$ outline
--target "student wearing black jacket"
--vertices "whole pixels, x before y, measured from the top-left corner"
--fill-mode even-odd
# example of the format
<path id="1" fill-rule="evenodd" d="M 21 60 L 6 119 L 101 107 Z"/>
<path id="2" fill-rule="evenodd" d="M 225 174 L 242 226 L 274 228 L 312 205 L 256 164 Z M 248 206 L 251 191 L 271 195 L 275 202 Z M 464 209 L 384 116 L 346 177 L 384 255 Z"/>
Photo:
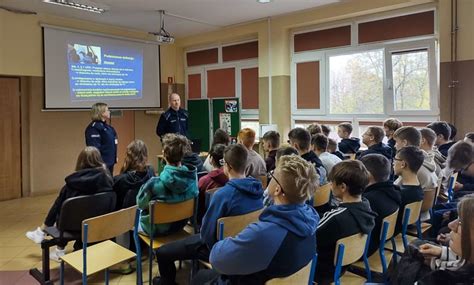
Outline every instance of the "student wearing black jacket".
<path id="1" fill-rule="evenodd" d="M 361 161 L 367 169 L 369 173 L 369 183 L 362 196 L 368 200 L 371 208 L 378 215 L 375 219 L 375 225 L 372 231 L 370 243 L 369 242 L 368 256 L 372 255 L 379 248 L 381 230 L 384 218 L 392 214 L 399 209 L 401 202 L 401 194 L 399 188 L 393 185 L 393 181 L 389 180 L 391 169 L 390 161 L 382 155 L 378 154 L 369 154 L 360 159 Z"/>
<path id="2" fill-rule="evenodd" d="M 353 129 L 351 123 L 345 122 L 347 123 L 342 123 L 338 125 L 338 135 L 341 139 L 341 140 L 338 145 L 339 151 L 340 151 L 345 154 L 356 154 L 360 147 L 360 139 L 355 137 L 350 137 L 351 134 Z"/>
<path id="3" fill-rule="evenodd" d="M 362 199 L 362 193 L 368 182 L 368 172 L 362 163 L 356 160 L 347 160 L 339 163 L 334 166 L 329 175 L 329 180 L 332 184 L 332 192 L 334 196 L 342 201 L 339 207 L 325 213 L 320 222 L 316 234 L 317 240 L 318 263 L 316 268 L 315 281 L 319 284 L 328 284 L 333 281 L 335 248 L 337 240 L 359 233 L 367 234 L 371 232 L 374 226 L 374 221 L 377 214 L 372 211 L 367 200 Z"/>
<path id="4" fill-rule="evenodd" d="M 35 230 L 27 232 L 25 236 L 39 245 L 45 238 L 44 228 L 53 226 L 58 221 L 62 204 L 69 198 L 85 195 L 90 195 L 102 192 L 112 191 L 113 180 L 105 166 L 98 149 L 94 147 L 86 147 L 79 155 L 76 165 L 75 172 L 65 178 L 66 185 L 61 190 L 57 198 L 48 213 L 43 225 Z M 65 252 L 64 248 L 66 244 L 57 245 L 57 249 L 50 254 L 50 258 L 59 262 L 59 257 L 63 256 Z"/>
<path id="5" fill-rule="evenodd" d="M 371 154 L 380 154 L 384 156 L 391 162 L 392 158 L 392 150 L 389 146 L 382 142 L 384 135 L 384 131 L 381 127 L 371 126 L 367 130 L 362 136 L 364 145 L 367 145 L 368 149 L 357 154 L 357 158 L 360 159 L 366 155 Z"/>
<path id="6" fill-rule="evenodd" d="M 115 176 L 113 188 L 117 195 L 117 200 L 116 209 L 126 208 L 136 204 L 136 197 L 142 185 L 147 182 L 150 178 L 155 176 L 153 167 L 147 164 L 148 154 L 147 148 L 144 142 L 140 140 L 133 140 L 127 147 L 126 156 L 119 175 Z M 129 191 L 133 191 L 133 197 L 129 197 L 133 204 L 124 204 L 124 199 Z"/>

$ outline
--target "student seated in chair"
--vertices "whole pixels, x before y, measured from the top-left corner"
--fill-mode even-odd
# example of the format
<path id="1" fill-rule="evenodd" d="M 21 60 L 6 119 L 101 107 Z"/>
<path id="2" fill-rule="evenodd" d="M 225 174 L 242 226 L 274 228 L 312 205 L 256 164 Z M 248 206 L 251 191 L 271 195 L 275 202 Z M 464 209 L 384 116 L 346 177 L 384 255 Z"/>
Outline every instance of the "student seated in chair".
<path id="1" fill-rule="evenodd" d="M 443 156 L 438 150 L 434 148 L 434 144 L 436 139 L 436 135 L 434 131 L 431 129 L 427 128 L 423 128 L 420 130 L 421 136 L 421 141 L 420 148 L 428 154 L 428 156 L 432 157 L 436 165 L 436 169 L 435 172 L 438 177 L 443 173 L 441 171 L 445 168 L 446 164 L 446 157 Z"/>
<path id="2" fill-rule="evenodd" d="M 186 225 L 187 220 L 176 222 L 169 224 L 157 224 L 150 227 L 149 202 L 153 200 L 158 200 L 170 203 L 176 203 L 192 199 L 198 195 L 197 178 L 197 173 L 195 168 L 190 165 L 186 166 L 181 163 L 187 142 L 187 138 L 181 135 L 175 134 L 166 134 L 163 138 L 163 154 L 166 164 L 163 170 L 158 177 L 154 177 L 141 187 L 137 197 L 137 205 L 142 211 L 140 219 L 140 226 L 148 236 L 164 235 L 179 231 Z"/>
<path id="3" fill-rule="evenodd" d="M 386 157 L 390 162 L 392 159 L 392 150 L 389 146 L 382 142 L 384 135 L 384 130 L 380 127 L 375 126 L 371 126 L 363 133 L 362 138 L 364 144 L 367 145 L 368 149 L 357 154 L 357 158 L 360 159 L 366 155 L 371 154 L 380 154 Z"/>
<path id="4" fill-rule="evenodd" d="M 411 203 L 421 201 L 423 200 L 423 190 L 418 179 L 417 174 L 423 163 L 424 157 L 423 152 L 418 148 L 414 146 L 408 146 L 400 149 L 394 158 L 393 164 L 395 175 L 399 176 L 400 182 L 399 186 L 400 188 L 402 201 L 397 221 L 397 232 L 400 232 L 402 225 L 405 206 Z"/>
<path id="5" fill-rule="evenodd" d="M 328 144 L 327 151 L 331 154 L 335 155 L 342 160 L 346 159 L 346 158 L 342 152 L 338 150 L 338 146 L 337 142 L 333 139 L 328 137 Z"/>
<path id="6" fill-rule="evenodd" d="M 215 131 L 211 147 L 217 144 L 222 144 L 226 146 L 230 144 L 230 138 L 228 133 L 222 129 L 221 130 L 220 128 Z M 203 164 L 204 171 L 211 172 L 214 168 L 211 164 L 210 159 L 211 159 L 209 154 Z"/>
<path id="7" fill-rule="evenodd" d="M 128 192 L 132 191 L 134 195 L 133 198 L 133 204 L 136 204 L 136 197 L 142 185 L 148 181 L 151 178 L 155 176 L 153 167 L 148 164 L 148 153 L 147 148 L 144 142 L 140 140 L 133 140 L 127 147 L 125 160 L 120 172 L 120 174 L 114 177 L 114 183 L 113 188 L 117 195 L 117 201 L 116 208 L 117 210 L 129 207 L 134 205 L 124 205 L 124 200 Z"/>
<path id="8" fill-rule="evenodd" d="M 337 133 L 341 140 L 338 145 L 338 150 L 345 154 L 356 154 L 360 147 L 360 139 L 355 137 L 351 137 L 351 135 L 353 128 L 351 123 L 347 122 L 343 123 L 338 124 L 338 129 Z"/>
<path id="9" fill-rule="evenodd" d="M 448 156 L 448 151 L 450 148 L 455 142 L 450 140 L 451 134 L 451 129 L 448 123 L 444 121 L 435 121 L 426 126 L 431 129 L 435 132 L 437 137 L 435 143 L 440 153 L 446 157 Z"/>
<path id="10" fill-rule="evenodd" d="M 280 145 L 280 135 L 278 132 L 274 131 L 269 131 L 264 134 L 262 139 L 263 141 L 263 145 L 264 151 L 268 153 L 267 157 L 265 160 L 266 168 L 267 172 L 273 171 L 275 168 L 276 157 L 276 153 Z"/>
<path id="11" fill-rule="evenodd" d="M 263 206 L 263 190 L 260 181 L 252 177 L 245 177 L 245 173 L 248 151 L 243 145 L 239 144 L 227 146 L 224 152 L 224 172 L 229 178 L 229 182 L 213 194 L 210 203 L 209 207 L 203 219 L 200 233 L 181 240 L 165 244 L 156 251 L 156 255 L 160 272 L 160 276 L 153 279 L 153 284 L 175 284 L 176 270 L 174 262 L 178 260 L 197 259 L 208 261 L 210 251 L 217 241 L 217 220 L 222 217 L 233 216 L 245 214 L 261 209 Z"/>
<path id="12" fill-rule="evenodd" d="M 318 261 L 316 269 L 315 280 L 318 284 L 329 284 L 333 279 L 335 269 L 334 264 L 335 249 L 337 240 L 359 233 L 364 234 L 369 234 L 374 227 L 376 214 L 371 209 L 368 201 L 362 198 L 362 194 L 369 181 L 369 174 L 367 170 L 361 162 L 356 160 L 346 160 L 335 165 L 329 175 L 329 180 L 332 184 L 332 194 L 341 201 L 340 206 L 325 213 L 321 219 L 316 233 L 317 239 L 317 243 Z M 366 246 L 362 244 L 361 247 Z"/>
<path id="13" fill-rule="evenodd" d="M 401 202 L 401 195 L 400 190 L 393 185 L 393 181 L 390 180 L 391 166 L 389 159 L 382 155 L 378 154 L 368 154 L 361 158 L 361 161 L 369 172 L 369 182 L 362 196 L 368 200 L 371 208 L 378 215 L 375 219 L 375 225 L 372 233 L 368 251 L 368 256 L 371 256 L 379 248 L 381 229 L 384 218 L 390 215 L 399 209 Z"/>
<path id="14" fill-rule="evenodd" d="M 259 217 L 259 221 L 249 225 L 235 237 L 228 237 L 216 243 L 212 249 L 210 256 L 210 261 L 214 270 L 201 270 L 191 284 L 263 284 L 270 279 L 289 276 L 298 271 L 310 262 L 316 251 L 314 245 L 316 241 L 316 230 L 319 218 L 315 210 L 304 202 L 314 195 L 313 194 L 318 185 L 318 178 L 314 167 L 302 158 L 294 155 L 281 156 L 268 188 L 269 193 L 274 201 L 273 205 L 266 208 Z"/>
<path id="15" fill-rule="evenodd" d="M 395 118 L 388 118 L 383 122 L 383 126 L 385 134 L 388 140 L 387 144 L 392 150 L 392 158 L 395 156 L 396 152 L 395 143 L 396 143 L 393 137 L 393 135 L 397 129 L 401 128 L 404 124 L 399 120 Z"/>
<path id="16" fill-rule="evenodd" d="M 242 145 L 246 148 L 248 152 L 247 161 L 247 165 L 245 171 L 245 176 L 251 176 L 258 179 L 261 176 L 265 176 L 267 172 L 265 162 L 258 152 L 252 150 L 255 143 L 256 134 L 255 131 L 249 128 L 245 128 L 240 130 L 238 134 L 238 143 Z"/>
<path id="17" fill-rule="evenodd" d="M 325 135 L 321 134 L 317 134 L 312 136 L 311 140 L 311 144 L 313 149 L 316 154 L 320 159 L 323 165 L 327 172 L 328 173 L 331 171 L 334 165 L 342 161 L 339 157 L 335 155 L 328 152 L 328 139 Z"/>
<path id="18" fill-rule="evenodd" d="M 74 172 L 65 178 L 66 183 L 63 187 L 47 215 L 43 225 L 32 231 L 26 232 L 26 237 L 39 244 L 45 239 L 45 234 L 43 230 L 47 227 L 52 227 L 59 220 L 62 204 L 69 198 L 85 195 L 90 195 L 102 192 L 113 191 L 113 179 L 110 175 L 108 170 L 102 160 L 101 155 L 98 149 L 94 147 L 87 147 L 79 154 Z M 60 262 L 60 257 L 65 255 L 65 249 L 66 244 L 58 244 L 55 250 L 50 253 L 50 259 Z M 75 244 L 74 248 L 81 248 L 83 245 Z"/>

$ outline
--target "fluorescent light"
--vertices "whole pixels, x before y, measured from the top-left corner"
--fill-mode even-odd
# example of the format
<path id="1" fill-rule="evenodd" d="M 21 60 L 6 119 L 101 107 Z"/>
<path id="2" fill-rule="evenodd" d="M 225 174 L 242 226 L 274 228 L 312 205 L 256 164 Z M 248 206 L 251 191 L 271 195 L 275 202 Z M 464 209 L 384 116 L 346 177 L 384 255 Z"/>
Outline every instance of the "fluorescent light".
<path id="1" fill-rule="evenodd" d="M 257 0 L 258 3 L 260 3 L 264 4 L 272 2 L 272 0 Z"/>
<path id="2" fill-rule="evenodd" d="M 63 6 L 73 8 L 90 12 L 98 13 L 100 14 L 105 12 L 106 10 L 102 8 L 96 7 L 93 6 L 66 0 L 43 0 L 44 3 L 60 5 Z"/>

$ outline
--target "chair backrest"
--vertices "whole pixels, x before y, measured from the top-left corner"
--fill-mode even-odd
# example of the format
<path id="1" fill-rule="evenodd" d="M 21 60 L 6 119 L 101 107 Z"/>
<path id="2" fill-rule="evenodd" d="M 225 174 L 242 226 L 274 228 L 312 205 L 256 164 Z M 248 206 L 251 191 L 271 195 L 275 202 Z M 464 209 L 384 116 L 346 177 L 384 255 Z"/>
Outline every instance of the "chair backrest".
<path id="1" fill-rule="evenodd" d="M 128 208 L 119 210 L 114 212 L 99 216 L 87 219 L 82 222 L 83 226 L 87 224 L 87 239 L 85 236 L 86 233 L 83 230 L 83 240 L 87 240 L 88 243 L 103 241 L 120 235 L 133 229 L 135 223 L 135 219 L 137 214 L 137 206 L 133 206 Z"/>
<path id="2" fill-rule="evenodd" d="M 339 253 L 339 245 L 344 245 L 345 250 L 341 261 L 341 266 L 349 265 L 357 261 L 363 256 L 367 240 L 368 234 L 361 234 L 359 233 L 354 235 L 339 239 L 336 243 L 336 253 L 334 257 L 334 264 L 336 267 Z"/>
<path id="3" fill-rule="evenodd" d="M 122 203 L 121 208 L 128 208 L 136 205 L 137 204 L 136 199 L 137 194 L 138 196 L 138 190 L 136 189 L 129 189 L 126 194 Z"/>
<path id="4" fill-rule="evenodd" d="M 263 176 L 259 176 L 258 178 L 261 182 L 263 190 L 264 189 L 266 189 L 268 183 L 268 179 L 266 175 L 261 175 Z"/>
<path id="5" fill-rule="evenodd" d="M 423 193 L 424 194 L 422 203 L 421 208 L 421 212 L 425 212 L 430 210 L 433 206 L 435 199 L 436 192 L 436 188 L 427 188 L 429 189 L 425 189 Z"/>
<path id="6" fill-rule="evenodd" d="M 458 172 L 456 172 L 452 174 L 448 181 L 448 187 L 447 191 L 448 197 L 448 201 L 450 202 L 453 200 L 454 196 L 454 187 L 457 180 Z"/>
<path id="7" fill-rule="evenodd" d="M 161 201 L 151 201 L 149 205 L 149 209 L 151 217 L 151 223 L 156 224 L 169 223 L 179 221 L 190 218 L 194 215 L 195 207 L 195 203 L 196 199 L 192 198 L 182 202 L 176 203 L 168 203 Z"/>
<path id="8" fill-rule="evenodd" d="M 383 226 L 384 222 L 388 222 L 389 224 L 384 242 L 388 240 L 394 236 L 392 235 L 394 235 L 397 222 L 398 212 L 399 214 L 399 210 L 398 208 L 395 212 L 387 216 L 383 219 L 382 225 L 382 229 L 381 234 L 383 233 Z"/>
<path id="9" fill-rule="evenodd" d="M 63 204 L 61 208 L 60 217 L 57 226 L 61 233 L 65 231 L 72 232 L 76 232 L 80 233 L 82 230 L 82 221 L 92 217 L 94 217 L 109 213 L 115 210 L 116 202 L 116 196 L 115 192 L 102 192 L 97 194 L 74 197 L 67 199 Z"/>
<path id="10" fill-rule="evenodd" d="M 418 221 L 420 215 L 422 203 L 422 201 L 418 201 L 406 205 L 405 208 L 406 209 L 410 209 L 410 214 L 407 225 L 411 225 Z M 403 216 L 403 222 L 405 219 L 405 212 Z"/>
<path id="11" fill-rule="evenodd" d="M 255 211 L 246 214 L 235 216 L 223 217 L 218 219 L 217 224 L 217 239 L 220 240 L 229 236 L 234 237 L 244 229 L 250 224 L 257 221 L 259 217 L 263 210 L 264 209 L 262 209 Z"/>
<path id="12" fill-rule="evenodd" d="M 313 284 L 313 278 L 317 260 L 317 253 L 310 262 L 305 266 L 301 269 L 295 273 L 289 276 L 281 278 L 275 278 L 270 280 L 265 283 L 265 285 L 277 285 L 300 284 Z"/>
<path id="13" fill-rule="evenodd" d="M 314 200 L 313 205 L 315 207 L 321 206 L 326 204 L 330 201 L 331 193 L 331 185 L 332 184 L 328 183 L 327 184 L 320 186 L 316 189 L 314 196 Z"/>
<path id="14" fill-rule="evenodd" d="M 436 189 L 435 195 L 433 201 L 433 205 L 436 205 L 437 203 L 438 195 L 440 195 L 442 187 L 443 178 L 441 174 L 440 177 L 438 179 L 438 185 Z"/>

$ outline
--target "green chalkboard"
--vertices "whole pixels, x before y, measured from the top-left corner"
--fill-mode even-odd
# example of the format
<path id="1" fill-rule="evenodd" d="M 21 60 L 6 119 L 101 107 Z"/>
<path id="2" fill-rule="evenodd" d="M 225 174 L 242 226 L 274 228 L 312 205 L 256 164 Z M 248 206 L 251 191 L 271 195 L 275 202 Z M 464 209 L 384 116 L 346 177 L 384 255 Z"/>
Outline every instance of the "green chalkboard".
<path id="1" fill-rule="evenodd" d="M 241 125 L 240 114 L 241 109 L 240 106 L 240 98 L 219 98 L 217 99 L 212 99 L 212 106 L 213 128 L 214 131 L 219 128 L 224 128 L 230 135 L 230 136 L 235 138 L 240 130 L 240 123 Z M 230 121 L 230 126 L 228 125 Z"/>
<path id="2" fill-rule="evenodd" d="M 189 131 L 188 135 L 190 139 L 195 140 L 200 140 L 201 144 L 200 151 L 208 151 L 210 147 L 210 138 L 212 133 L 211 126 L 210 112 L 209 99 L 191 99 L 187 101 L 189 117 L 188 123 Z"/>

